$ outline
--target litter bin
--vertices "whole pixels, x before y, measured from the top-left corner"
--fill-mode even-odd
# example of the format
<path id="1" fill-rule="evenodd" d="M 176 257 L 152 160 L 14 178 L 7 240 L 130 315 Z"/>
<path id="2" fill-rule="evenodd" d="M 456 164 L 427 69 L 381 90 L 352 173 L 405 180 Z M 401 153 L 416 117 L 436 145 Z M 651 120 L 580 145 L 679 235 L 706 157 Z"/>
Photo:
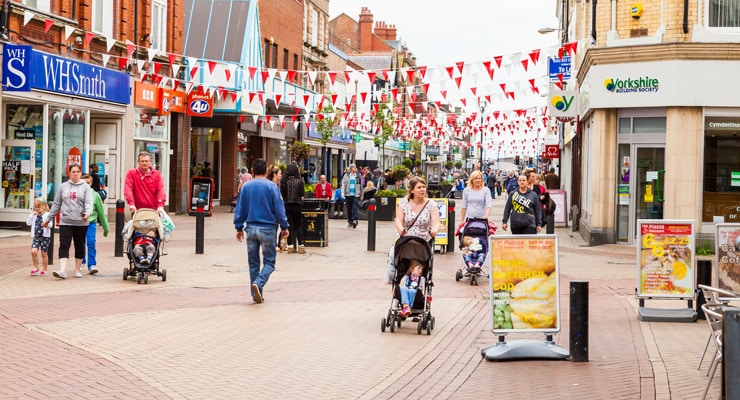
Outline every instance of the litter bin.
<path id="1" fill-rule="evenodd" d="M 324 199 L 304 199 L 302 207 L 304 242 L 306 247 L 326 247 L 328 244 L 328 218 L 330 201 Z"/>

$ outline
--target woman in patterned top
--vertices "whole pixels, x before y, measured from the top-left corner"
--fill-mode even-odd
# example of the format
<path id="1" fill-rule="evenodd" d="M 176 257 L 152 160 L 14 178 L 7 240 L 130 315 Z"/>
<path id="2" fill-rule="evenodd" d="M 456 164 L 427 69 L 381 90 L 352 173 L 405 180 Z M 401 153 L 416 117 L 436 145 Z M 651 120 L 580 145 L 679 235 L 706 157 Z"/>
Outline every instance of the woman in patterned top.
<path id="1" fill-rule="evenodd" d="M 440 221 L 439 212 L 437 208 L 436 202 L 428 199 L 426 189 L 426 181 L 421 177 L 416 176 L 410 179 L 408 187 L 408 192 L 405 198 L 400 201 L 396 211 L 395 225 L 397 231 L 400 236 L 409 235 L 420 237 L 427 241 L 432 241 L 440 229 Z"/>

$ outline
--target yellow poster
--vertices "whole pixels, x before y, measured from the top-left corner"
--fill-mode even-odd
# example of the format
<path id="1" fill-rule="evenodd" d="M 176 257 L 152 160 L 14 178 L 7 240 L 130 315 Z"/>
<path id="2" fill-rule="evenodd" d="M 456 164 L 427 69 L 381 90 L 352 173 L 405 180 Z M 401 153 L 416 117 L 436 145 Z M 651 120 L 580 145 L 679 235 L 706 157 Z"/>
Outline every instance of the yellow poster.
<path id="1" fill-rule="evenodd" d="M 653 202 L 653 198 L 652 185 L 650 184 L 646 184 L 645 187 L 644 202 Z"/>
<path id="2" fill-rule="evenodd" d="M 638 220 L 638 227 L 640 242 L 638 257 L 639 276 L 637 297 L 647 297 L 680 298 L 693 297 L 695 284 L 693 225 L 693 221 L 642 220 Z"/>

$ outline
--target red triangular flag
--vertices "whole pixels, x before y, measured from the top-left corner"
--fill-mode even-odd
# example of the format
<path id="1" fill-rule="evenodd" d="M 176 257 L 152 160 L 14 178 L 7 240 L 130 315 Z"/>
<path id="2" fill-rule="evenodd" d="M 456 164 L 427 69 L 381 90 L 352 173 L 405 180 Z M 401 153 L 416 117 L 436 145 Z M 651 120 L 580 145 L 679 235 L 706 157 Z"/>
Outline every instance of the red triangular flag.
<path id="1" fill-rule="evenodd" d="M 376 73 L 377 72 L 371 71 L 367 71 L 367 74 L 370 84 L 373 85 L 375 79 Z"/>
<path id="2" fill-rule="evenodd" d="M 382 69 L 382 74 L 384 78 L 384 80 L 388 81 L 389 80 L 388 77 L 389 70 L 385 69 L 383 71 Z"/>
<path id="3" fill-rule="evenodd" d="M 488 95 L 484 96 L 484 97 L 488 103 L 491 103 L 491 96 L 489 95 Z"/>
<path id="4" fill-rule="evenodd" d="M 537 64 L 540 54 L 540 50 L 533 50 L 529 55 L 531 60 L 533 64 Z"/>
<path id="5" fill-rule="evenodd" d="M 465 98 L 461 98 L 460 100 L 462 103 L 465 108 L 466 106 L 466 100 Z"/>
<path id="6" fill-rule="evenodd" d="M 506 85 L 505 83 L 501 83 L 500 86 L 503 92 L 506 93 Z"/>
<path id="7" fill-rule="evenodd" d="M 451 79 L 453 78 L 453 74 L 454 68 L 455 67 L 450 66 L 446 67 L 446 69 Z"/>
<path id="8" fill-rule="evenodd" d="M 227 68 L 225 68 L 224 71 L 226 78 L 227 83 L 231 78 L 231 71 Z"/>
<path id="9" fill-rule="evenodd" d="M 428 89 L 430 85 L 429 83 L 426 83 L 422 85 L 424 92 L 428 94 Z"/>
<path id="10" fill-rule="evenodd" d="M 329 77 L 330 81 L 332 85 L 332 87 L 335 83 L 336 78 L 337 74 L 337 72 L 329 71 L 331 72 L 327 72 L 327 74 Z"/>
<path id="11" fill-rule="evenodd" d="M 92 39 L 94 38 L 95 34 L 91 32 L 85 32 L 85 44 L 88 45 L 89 45 Z"/>
<path id="12" fill-rule="evenodd" d="M 197 72 L 198 68 L 197 66 L 193 66 L 190 72 L 190 76 L 191 80 L 194 80 L 194 77 Z"/>
<path id="13" fill-rule="evenodd" d="M 421 66 L 417 68 L 420 74 L 422 79 L 426 78 L 425 77 L 426 72 L 427 68 L 426 66 Z"/>
<path id="14" fill-rule="evenodd" d="M 44 33 L 47 33 L 49 29 L 53 26 L 54 22 L 53 20 L 49 19 L 45 19 L 44 22 L 45 24 Z"/>
<path id="15" fill-rule="evenodd" d="M 128 59 L 124 57 L 120 57 L 119 60 L 119 66 L 121 70 L 125 68 L 128 62 Z"/>
<path id="16" fill-rule="evenodd" d="M 282 97 L 282 95 L 280 94 L 275 94 L 274 96 L 275 100 L 275 103 L 277 107 L 279 107 L 280 101 Z M 269 123 L 269 120 L 268 121 Z"/>
<path id="17" fill-rule="evenodd" d="M 338 97 L 338 94 L 332 94 L 331 97 L 332 105 L 336 106 L 336 102 Z"/>
<path id="18" fill-rule="evenodd" d="M 287 74 L 287 80 L 292 83 L 296 75 L 297 71 L 295 70 L 289 70 Z"/>
<path id="19" fill-rule="evenodd" d="M 414 81 L 414 76 L 416 72 L 412 69 L 408 69 L 407 72 L 408 78 L 408 82 L 413 83 Z"/>
<path id="20" fill-rule="evenodd" d="M 162 65 L 160 62 L 154 62 L 154 73 L 158 75 Z"/>
<path id="21" fill-rule="evenodd" d="M 168 58 L 170 66 L 172 66 L 176 60 L 177 56 L 176 54 L 168 53 Z"/>
<path id="22" fill-rule="evenodd" d="M 524 59 L 525 60 L 521 60 L 521 63 L 525 71 L 527 71 L 528 65 L 528 60 Z"/>
<path id="23" fill-rule="evenodd" d="M 350 80 L 351 82 L 350 75 L 351 71 L 347 70 L 343 73 L 345 74 L 345 78 L 346 78 L 345 82 L 349 84 Z"/>
<path id="24" fill-rule="evenodd" d="M 473 95 L 475 96 L 476 94 L 477 89 L 475 87 L 471 87 L 470 89 Z"/>
<path id="25" fill-rule="evenodd" d="M 500 69 L 502 60 L 502 56 L 495 56 L 494 59 L 498 68 Z"/>
<path id="26" fill-rule="evenodd" d="M 248 96 L 249 103 L 252 103 L 253 99 L 254 99 L 255 93 L 253 92 L 249 92 L 249 98 Z"/>
<path id="27" fill-rule="evenodd" d="M 454 78 L 456 84 L 458 88 L 460 88 L 461 82 L 462 77 L 456 77 L 458 78 Z"/>
<path id="28" fill-rule="evenodd" d="M 261 73 L 263 81 L 263 83 L 267 83 L 266 82 L 269 76 L 269 72 L 267 71 L 262 71 Z"/>
<path id="29" fill-rule="evenodd" d="M 391 89 L 391 94 L 393 99 L 395 100 L 397 98 L 398 94 L 398 88 L 395 88 L 395 87 Z M 385 102 L 385 100 L 382 101 Z"/>
<path id="30" fill-rule="evenodd" d="M 461 61 L 456 63 L 458 69 L 461 74 L 462 74 L 464 63 L 464 61 Z"/>
<path id="31" fill-rule="evenodd" d="M 534 89 L 535 85 L 535 79 L 530 79 L 528 80 L 532 88 L 533 87 Z"/>
<path id="32" fill-rule="evenodd" d="M 367 92 L 361 92 L 360 95 L 363 105 L 364 104 L 366 100 L 367 94 Z"/>
<path id="33" fill-rule="evenodd" d="M 304 107 L 306 107 L 308 106 L 308 102 L 311 95 L 306 95 L 308 94 L 304 95 L 303 96 L 304 104 L 303 102 Z"/>
<path id="34" fill-rule="evenodd" d="M 446 100 L 446 96 L 447 92 L 446 90 L 444 90 L 440 91 L 441 94 L 444 99 Z"/>
<path id="35" fill-rule="evenodd" d="M 215 61 L 208 61 L 208 65 L 210 74 L 212 74 L 217 64 L 217 62 Z"/>
<path id="36" fill-rule="evenodd" d="M 232 102 L 236 103 L 237 98 L 238 94 L 235 92 L 231 92 L 231 98 Z"/>
<path id="37" fill-rule="evenodd" d="M 248 68 L 250 79 L 254 79 L 257 69 L 256 67 L 249 66 Z"/>

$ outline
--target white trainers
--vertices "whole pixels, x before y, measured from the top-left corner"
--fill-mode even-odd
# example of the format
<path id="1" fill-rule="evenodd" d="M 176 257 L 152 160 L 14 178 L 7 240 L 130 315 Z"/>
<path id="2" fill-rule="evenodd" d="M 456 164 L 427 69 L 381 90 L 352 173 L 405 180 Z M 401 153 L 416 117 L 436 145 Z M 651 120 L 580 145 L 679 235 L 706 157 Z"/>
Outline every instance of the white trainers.
<path id="1" fill-rule="evenodd" d="M 53 274 L 54 277 L 62 279 L 66 279 L 67 277 L 66 273 L 64 272 L 58 271 L 54 271 Z"/>
<path id="2" fill-rule="evenodd" d="M 93 266 L 88 269 L 89 274 L 93 275 L 97 273 L 98 273 L 98 269 L 94 266 Z"/>
<path id="3" fill-rule="evenodd" d="M 75 272 L 75 277 L 78 278 L 82 278 L 83 276 L 79 271 L 77 272 Z"/>

